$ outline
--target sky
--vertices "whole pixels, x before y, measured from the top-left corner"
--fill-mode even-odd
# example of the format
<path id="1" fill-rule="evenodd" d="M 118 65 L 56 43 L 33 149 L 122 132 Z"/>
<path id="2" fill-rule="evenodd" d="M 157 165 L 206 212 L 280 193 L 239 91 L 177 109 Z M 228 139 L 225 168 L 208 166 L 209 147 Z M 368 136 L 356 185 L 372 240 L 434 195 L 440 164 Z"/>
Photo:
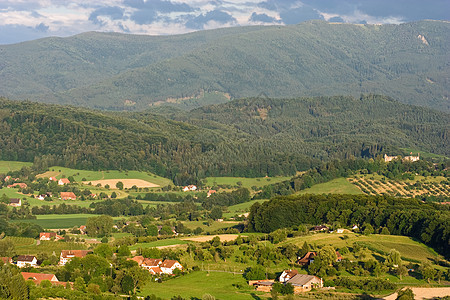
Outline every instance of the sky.
<path id="1" fill-rule="evenodd" d="M 233 0 L 224 1 L 220 0 L 85 0 L 0 0 L 0 44 L 9 44 L 51 36 L 65 37 L 88 31 L 115 32 L 138 34 L 161 35 L 179 34 L 206 29 L 237 26 L 258 25 L 281 25 L 296 24 L 307 20 L 318 19 L 335 22 L 379 24 L 395 24 L 426 19 L 443 20 L 450 21 L 450 0 L 245 0 L 241 1 Z"/>

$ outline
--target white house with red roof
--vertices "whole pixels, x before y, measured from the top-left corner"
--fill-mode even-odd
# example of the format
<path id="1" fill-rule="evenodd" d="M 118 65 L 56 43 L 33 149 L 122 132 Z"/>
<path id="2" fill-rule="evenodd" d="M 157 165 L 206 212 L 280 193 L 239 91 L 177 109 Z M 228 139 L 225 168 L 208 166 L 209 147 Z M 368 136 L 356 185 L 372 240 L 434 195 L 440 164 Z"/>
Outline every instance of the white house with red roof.
<path id="1" fill-rule="evenodd" d="M 58 180 L 58 185 L 63 185 L 70 184 L 70 181 L 66 178 L 62 178 Z"/>
<path id="2" fill-rule="evenodd" d="M 38 265 L 38 261 L 36 257 L 35 256 L 27 255 L 19 255 L 17 258 L 17 266 L 20 268 L 25 267 L 29 267 L 29 266 L 33 267 L 37 267 Z"/>
<path id="3" fill-rule="evenodd" d="M 183 266 L 176 260 L 169 260 L 165 259 L 159 267 L 160 268 L 162 273 L 165 274 L 171 275 L 175 269 L 183 270 Z"/>
<path id="4" fill-rule="evenodd" d="M 89 250 L 62 250 L 60 255 L 60 259 L 59 263 L 60 265 L 64 265 L 68 262 L 73 258 L 76 257 L 81 258 L 83 258 L 89 253 L 93 251 Z"/>
<path id="5" fill-rule="evenodd" d="M 41 232 L 40 235 L 39 240 L 43 241 L 44 240 L 48 241 L 52 239 L 56 240 L 60 240 L 64 238 L 63 237 L 58 235 L 54 232 Z"/>

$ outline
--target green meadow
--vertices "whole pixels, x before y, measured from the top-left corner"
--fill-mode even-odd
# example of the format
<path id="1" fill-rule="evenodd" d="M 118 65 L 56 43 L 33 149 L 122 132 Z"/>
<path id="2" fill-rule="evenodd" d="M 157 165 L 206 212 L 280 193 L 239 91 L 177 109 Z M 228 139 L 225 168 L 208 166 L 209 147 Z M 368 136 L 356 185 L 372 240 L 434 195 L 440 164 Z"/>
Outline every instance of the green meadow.
<path id="1" fill-rule="evenodd" d="M 27 166 L 31 166 L 32 164 L 31 162 L 27 162 L 9 161 L 0 161 L 0 174 L 5 174 L 9 172 L 9 171 L 13 171 L 20 170 L 22 167 Z"/>
<path id="2" fill-rule="evenodd" d="M 123 171 L 117 170 L 95 171 L 81 170 L 62 167 L 57 166 L 49 167 L 49 171 L 37 176 L 42 177 L 55 177 L 58 179 L 65 177 L 73 176 L 76 182 L 81 182 L 84 178 L 87 181 L 91 181 L 109 179 L 140 179 L 163 186 L 171 184 L 173 185 L 172 180 L 158 176 L 149 172 L 137 171 Z"/>
<path id="3" fill-rule="evenodd" d="M 142 288 L 139 294 L 143 296 L 155 294 L 161 297 L 167 299 L 180 295 L 184 298 L 201 299 L 204 294 L 209 294 L 213 296 L 217 299 L 260 299 L 255 295 L 263 295 L 266 293 L 257 292 L 251 287 L 249 287 L 242 275 L 222 272 L 214 272 L 198 271 L 173 279 L 161 283 L 155 282 L 151 282 Z"/>
<path id="4" fill-rule="evenodd" d="M 251 190 L 252 186 L 255 186 L 259 188 L 267 185 L 284 181 L 288 180 L 292 177 L 283 177 L 268 177 L 254 178 L 232 177 L 207 177 L 205 180 L 205 185 L 211 187 L 215 185 L 225 185 L 238 186 L 240 181 L 241 186 Z"/>
<path id="5" fill-rule="evenodd" d="M 199 227 L 205 232 L 212 232 L 220 229 L 229 228 L 237 225 L 241 222 L 225 221 L 221 222 L 215 221 L 210 225 L 209 226 L 207 221 L 182 221 L 183 225 L 188 228 L 193 230 Z"/>
<path id="6" fill-rule="evenodd" d="M 151 242 L 147 243 L 138 243 L 134 245 L 129 247 L 130 250 L 137 250 L 138 248 L 142 248 L 142 249 L 146 248 L 161 247 L 166 246 L 189 244 L 189 241 L 182 240 L 180 239 L 174 238 L 172 239 L 165 239 Z"/>
<path id="7" fill-rule="evenodd" d="M 37 255 L 43 253 L 50 255 L 54 255 L 59 256 L 61 250 L 83 250 L 87 248 L 84 244 L 78 243 L 58 241 L 40 241 L 40 244 L 38 246 L 36 240 L 31 238 L 13 237 L 5 237 L 12 241 L 14 245 L 15 249 L 18 254 L 25 255 Z"/>
<path id="8" fill-rule="evenodd" d="M 62 215 L 53 214 L 49 215 L 36 215 L 37 219 L 12 220 L 11 222 L 24 222 L 37 224 L 46 229 L 67 229 L 71 228 L 75 226 L 85 225 L 88 218 L 90 217 L 99 216 L 94 214 L 72 214 Z"/>
<path id="9" fill-rule="evenodd" d="M 247 202 L 238 204 L 231 206 L 230 205 L 227 209 L 223 214 L 224 217 L 229 218 L 234 216 L 237 214 L 239 214 L 237 215 L 247 213 L 250 211 L 250 207 L 255 203 L 257 202 L 262 203 L 268 200 L 260 199 L 258 200 L 254 200 Z"/>
<path id="10" fill-rule="evenodd" d="M 314 185 L 312 187 L 298 192 L 298 194 L 356 194 L 364 194 L 356 186 L 349 182 L 344 178 L 338 178 L 327 182 Z"/>

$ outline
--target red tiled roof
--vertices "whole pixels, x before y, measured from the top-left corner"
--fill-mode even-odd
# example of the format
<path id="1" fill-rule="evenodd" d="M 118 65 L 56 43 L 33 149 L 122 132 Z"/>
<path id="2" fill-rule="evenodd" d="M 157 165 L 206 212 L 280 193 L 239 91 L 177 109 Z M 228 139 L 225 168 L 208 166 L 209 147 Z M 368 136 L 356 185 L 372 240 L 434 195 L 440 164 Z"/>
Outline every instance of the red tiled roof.
<path id="1" fill-rule="evenodd" d="M 143 261 L 143 263 L 144 265 L 149 266 L 158 266 L 163 262 L 161 261 L 163 260 L 159 259 L 148 258 Z"/>
<path id="2" fill-rule="evenodd" d="M 21 274 L 25 280 L 30 280 L 28 279 L 35 281 L 38 285 L 41 281 L 45 280 L 54 281 L 52 282 L 58 281 L 58 280 L 54 274 L 35 273 L 25 272 L 21 272 Z"/>
<path id="3" fill-rule="evenodd" d="M 160 267 L 171 268 L 172 268 L 174 264 L 178 262 L 179 261 L 173 260 L 166 260 L 168 259 L 164 260 L 160 266 Z"/>
<path id="4" fill-rule="evenodd" d="M 91 250 L 62 250 L 61 252 L 61 256 L 64 258 L 68 258 L 77 257 L 82 258 L 86 256 L 87 254 L 91 252 Z"/>
<path id="5" fill-rule="evenodd" d="M 11 263 L 12 262 L 12 258 L 10 257 L 0 257 L 0 260 L 3 261 L 4 264 L 9 263 Z"/>
<path id="6" fill-rule="evenodd" d="M 20 255 L 17 257 L 17 261 L 19 261 L 32 262 L 35 257 L 36 256 L 26 255 Z"/>
<path id="7" fill-rule="evenodd" d="M 71 182 L 66 178 L 61 178 L 60 181 L 64 184 L 68 184 Z"/>
<path id="8" fill-rule="evenodd" d="M 76 199 L 76 195 L 72 192 L 61 192 L 60 194 L 62 199 Z"/>
<path id="9" fill-rule="evenodd" d="M 161 274 L 162 272 L 160 268 L 161 267 L 151 267 L 149 270 L 150 273 L 157 274 Z"/>

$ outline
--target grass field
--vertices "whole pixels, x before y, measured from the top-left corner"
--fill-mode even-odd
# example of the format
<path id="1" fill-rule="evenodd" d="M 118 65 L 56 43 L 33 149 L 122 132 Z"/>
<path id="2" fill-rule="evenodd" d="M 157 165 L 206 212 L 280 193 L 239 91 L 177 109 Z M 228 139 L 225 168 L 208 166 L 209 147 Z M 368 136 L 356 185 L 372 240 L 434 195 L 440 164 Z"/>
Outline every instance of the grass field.
<path id="1" fill-rule="evenodd" d="M 211 187 L 215 185 L 231 185 L 232 187 L 239 185 L 236 183 L 241 182 L 242 184 L 241 186 L 251 190 L 252 186 L 261 187 L 270 184 L 276 183 L 288 180 L 292 177 L 268 177 L 254 178 L 232 177 L 208 177 L 204 180 L 206 180 L 206 186 Z"/>
<path id="2" fill-rule="evenodd" d="M 327 233 L 319 233 L 317 234 L 293 238 L 288 239 L 285 243 L 293 243 L 300 247 L 302 246 L 305 241 L 310 244 L 325 245 L 331 245 L 336 248 L 341 248 L 345 246 L 352 247 L 354 242 L 358 242 L 371 249 L 374 249 L 381 252 L 388 253 L 391 249 L 395 249 L 400 252 L 402 257 L 415 260 L 422 261 L 433 258 L 437 258 L 438 254 L 432 249 L 421 243 L 415 241 L 411 238 L 402 236 L 388 235 L 368 235 L 368 236 L 352 233 L 345 234 Z M 344 235 L 349 238 L 344 239 Z"/>
<path id="3" fill-rule="evenodd" d="M 20 170 L 22 167 L 27 166 L 31 166 L 32 164 L 31 162 L 27 162 L 9 161 L 0 161 L 0 174 L 5 174 L 9 172 L 10 171 Z"/>
<path id="4" fill-rule="evenodd" d="M 364 193 L 354 185 L 349 182 L 344 178 L 338 178 L 328 182 L 314 185 L 310 188 L 298 192 L 298 194 L 355 194 L 353 195 L 360 194 Z"/>
<path id="5" fill-rule="evenodd" d="M 174 239 L 165 239 L 147 243 L 138 243 L 134 245 L 129 247 L 130 250 L 137 250 L 138 248 L 142 248 L 142 249 L 146 248 L 161 247 L 167 246 L 178 245 L 188 244 L 190 242 L 183 240 L 181 240 L 177 238 L 172 238 Z"/>
<path id="6" fill-rule="evenodd" d="M 98 216 L 93 214 L 79 214 L 57 215 L 53 214 L 51 215 L 37 215 L 37 219 L 18 220 L 14 220 L 10 222 L 25 222 L 37 224 L 46 229 L 64 229 L 71 228 L 75 226 L 85 225 L 88 218 L 91 217 Z"/>
<path id="7" fill-rule="evenodd" d="M 98 171 L 94 171 L 80 170 L 56 166 L 54 166 L 49 168 L 49 171 L 39 175 L 36 177 L 56 177 L 57 179 L 62 178 L 63 174 L 66 177 L 73 176 L 76 182 L 81 182 L 83 178 L 87 181 L 105 180 L 112 179 L 139 179 L 147 181 L 156 184 L 160 186 L 165 186 L 170 184 L 174 185 L 170 179 L 164 178 L 148 172 L 134 171 L 122 171 L 116 170 Z"/>
<path id="8" fill-rule="evenodd" d="M 226 221 L 222 222 L 215 221 L 210 225 L 212 226 L 208 226 L 207 222 L 203 221 L 185 221 L 183 222 L 182 222 L 186 227 L 193 230 L 199 227 L 205 232 L 211 232 L 219 229 L 232 227 L 239 224 L 239 222 Z"/>
<path id="9" fill-rule="evenodd" d="M 249 212 L 252 205 L 257 202 L 261 203 L 266 201 L 268 200 L 261 199 L 259 200 L 253 200 L 248 202 L 237 204 L 238 205 L 229 206 L 227 212 L 223 213 L 223 216 L 227 218 L 235 216 L 237 213 L 238 215 L 243 214 Z"/>
<path id="10" fill-rule="evenodd" d="M 204 294 L 209 294 L 219 299 L 258 299 L 256 295 L 264 295 L 265 293 L 253 291 L 253 288 L 249 287 L 242 275 L 222 272 L 212 272 L 198 271 L 171 280 L 165 281 L 161 283 L 153 282 L 148 283 L 141 291 L 140 295 L 144 296 L 153 294 L 166 299 L 170 299 L 171 297 L 180 295 L 184 298 L 201 299 Z"/>
<path id="11" fill-rule="evenodd" d="M 37 255 L 41 253 L 45 253 L 49 255 L 53 255 L 59 256 L 61 250 L 82 250 L 86 249 L 86 245 L 79 243 L 66 242 L 58 241 L 41 241 L 39 246 L 37 245 L 36 240 L 31 238 L 13 237 L 7 237 L 5 238 L 11 240 L 14 244 L 15 249 L 17 254 L 24 255 Z"/>

